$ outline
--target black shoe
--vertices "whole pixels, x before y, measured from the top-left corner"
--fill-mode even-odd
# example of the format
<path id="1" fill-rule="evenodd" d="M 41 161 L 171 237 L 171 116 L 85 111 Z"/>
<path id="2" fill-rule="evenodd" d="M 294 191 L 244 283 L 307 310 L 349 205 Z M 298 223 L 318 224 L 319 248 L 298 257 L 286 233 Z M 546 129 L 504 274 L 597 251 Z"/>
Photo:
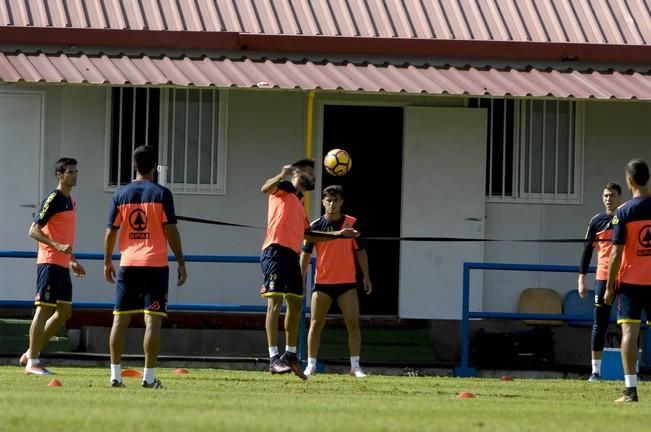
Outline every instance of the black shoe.
<path id="1" fill-rule="evenodd" d="M 121 388 L 126 387 L 124 383 L 121 381 L 116 380 L 118 379 L 113 379 L 110 384 L 111 386 L 112 387 L 117 388 Z"/>
<path id="2" fill-rule="evenodd" d="M 282 361 L 278 355 L 274 355 L 270 360 L 269 371 L 273 374 L 285 374 L 291 372 L 292 370 L 289 365 Z"/>
<path id="3" fill-rule="evenodd" d="M 151 383 L 148 383 L 145 381 L 142 382 L 142 387 L 144 388 L 159 389 L 163 389 L 162 383 L 157 379 L 153 379 L 155 380 Z"/>
<path id="4" fill-rule="evenodd" d="M 593 382 L 600 381 L 602 380 L 600 374 L 596 372 L 593 372 L 588 379 L 589 382 Z"/>
<path id="5" fill-rule="evenodd" d="M 303 380 L 307 380 L 307 376 L 305 375 L 303 371 L 301 362 L 296 353 L 285 352 L 280 358 L 280 360 L 290 367 L 294 374 Z"/>
<path id="6" fill-rule="evenodd" d="M 621 397 L 614 401 L 616 403 L 625 403 L 638 402 L 637 388 L 636 387 L 632 387 L 630 388 L 626 388 L 623 393 Z"/>

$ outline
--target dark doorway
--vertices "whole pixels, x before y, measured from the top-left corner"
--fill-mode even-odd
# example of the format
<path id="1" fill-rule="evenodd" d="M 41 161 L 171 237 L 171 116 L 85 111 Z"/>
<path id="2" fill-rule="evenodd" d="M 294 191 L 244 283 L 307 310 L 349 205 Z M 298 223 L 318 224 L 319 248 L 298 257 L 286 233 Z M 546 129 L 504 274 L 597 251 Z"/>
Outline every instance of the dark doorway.
<path id="1" fill-rule="evenodd" d="M 324 109 L 323 155 L 333 148 L 345 149 L 352 157 L 352 170 L 344 177 L 334 177 L 322 171 L 323 187 L 333 184 L 343 185 L 346 196 L 343 210 L 359 219 L 364 236 L 400 236 L 402 163 L 403 109 L 394 107 L 349 106 L 327 105 Z M 372 296 L 360 295 L 361 313 L 365 315 L 398 315 L 398 298 L 400 241 L 369 241 L 367 245 L 371 278 L 375 287 Z"/>

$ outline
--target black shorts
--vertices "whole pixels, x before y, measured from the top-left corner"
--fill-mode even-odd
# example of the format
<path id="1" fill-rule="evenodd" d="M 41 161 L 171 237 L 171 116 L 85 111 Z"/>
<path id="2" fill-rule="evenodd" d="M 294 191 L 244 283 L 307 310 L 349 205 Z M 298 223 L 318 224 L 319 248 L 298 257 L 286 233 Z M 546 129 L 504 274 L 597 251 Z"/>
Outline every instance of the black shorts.
<path id="1" fill-rule="evenodd" d="M 265 297 L 286 295 L 303 297 L 303 278 L 300 267 L 299 256 L 295 251 L 285 247 L 274 244 L 269 246 L 262 251 L 260 261 L 264 279 L 264 283 L 260 291 L 261 296 Z"/>
<path id="2" fill-rule="evenodd" d="M 618 317 L 617 324 L 628 323 L 640 323 L 643 310 L 647 317 L 651 316 L 651 285 L 640 285 L 620 283 L 618 290 L 618 298 L 617 305 Z"/>
<path id="3" fill-rule="evenodd" d="M 351 290 L 355 290 L 357 287 L 357 283 L 344 283 L 342 284 L 315 284 L 314 288 L 314 292 L 318 291 L 326 294 L 332 298 L 336 299 L 343 294 Z"/>
<path id="4" fill-rule="evenodd" d="M 156 315 L 166 317 L 167 315 L 166 311 L 168 291 L 169 267 L 146 267 L 128 266 L 119 268 L 116 287 L 116 294 L 114 312 L 115 315 L 126 314 L 131 314 L 143 312 L 147 314 Z"/>
<path id="5" fill-rule="evenodd" d="M 72 286 L 69 268 L 54 264 L 37 264 L 37 290 L 35 298 L 35 306 L 41 306 L 56 307 L 58 303 L 72 303 Z"/>

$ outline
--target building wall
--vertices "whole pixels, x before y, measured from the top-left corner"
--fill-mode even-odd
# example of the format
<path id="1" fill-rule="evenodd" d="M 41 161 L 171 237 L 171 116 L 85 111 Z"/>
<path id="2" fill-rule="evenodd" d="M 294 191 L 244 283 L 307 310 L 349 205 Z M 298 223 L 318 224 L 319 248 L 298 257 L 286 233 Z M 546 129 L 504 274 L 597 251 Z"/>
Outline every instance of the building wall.
<path id="1" fill-rule="evenodd" d="M 631 197 L 625 186 L 624 167 L 630 158 L 639 157 L 651 162 L 651 122 L 651 104 L 634 102 L 586 102 L 585 118 L 583 204 L 577 205 L 486 203 L 486 238 L 582 238 L 593 215 L 603 210 L 601 195 L 604 185 L 611 180 L 623 186 L 625 198 Z M 483 310 L 488 311 L 516 312 L 519 292 L 528 287 L 545 287 L 554 288 L 562 295 L 576 288 L 577 274 L 548 273 L 509 271 L 487 271 L 484 276 Z M 582 244 L 500 243 L 485 243 L 485 262 L 561 265 L 578 265 L 582 251 Z M 596 262 L 596 252 L 593 257 L 593 266 Z"/>
<path id="2" fill-rule="evenodd" d="M 264 227 L 266 219 L 266 197 L 259 192 L 260 183 L 278 172 L 282 165 L 304 156 L 306 92 L 231 90 L 229 96 L 226 194 L 216 196 L 175 194 L 176 208 L 179 215 L 222 220 Z M 485 236 L 491 238 L 523 237 L 540 238 L 583 236 L 588 219 L 601 209 L 600 195 L 603 184 L 612 179 L 623 183 L 623 165 L 632 157 L 638 156 L 651 160 L 648 139 L 651 134 L 651 105 L 631 102 L 588 102 L 586 108 L 583 196 L 583 205 L 555 205 L 486 203 Z M 45 161 L 40 180 L 42 194 L 56 186 L 51 167 L 59 156 L 68 155 L 79 159 L 79 183 L 73 192 L 79 204 L 76 251 L 101 253 L 109 200 L 113 193 L 104 191 L 106 116 L 106 88 L 43 86 L 36 88 L 46 92 L 45 133 Z M 189 263 L 189 282 L 180 288 L 170 285 L 170 303 L 216 303 L 263 304 L 258 295 L 261 278 L 258 264 L 217 264 Z M 185 254 L 257 256 L 264 234 L 264 230 L 222 227 L 180 222 Z M 513 272 L 489 272 L 483 276 L 483 309 L 493 311 L 516 311 L 519 292 L 529 286 L 550 286 L 562 294 L 576 287 L 576 274 L 559 275 Z M 484 248 L 485 262 L 503 262 L 543 264 L 577 264 L 581 253 L 581 244 L 485 243 Z M 421 96 L 331 93 L 317 96 L 317 102 L 446 106 L 464 106 L 463 98 Z M 103 278 L 101 261 L 86 261 L 87 278 L 75 282 L 75 299 L 79 301 L 112 301 L 114 289 Z M 21 283 L 21 278 L 17 275 L 4 283 L 18 287 L 12 291 L 15 300 L 27 300 L 33 298 L 33 287 Z M 320 129 L 317 112 L 314 143 L 317 147 Z M 26 231 L 29 220 L 17 227 Z M 452 183 L 445 193 L 455 193 Z M 318 210 L 315 203 L 312 208 L 313 217 Z M 0 249 L 12 249 L 11 245 L 3 245 Z M 428 277 L 427 269 L 423 269 L 423 277 Z M 460 290 L 449 295 L 460 296 Z"/>

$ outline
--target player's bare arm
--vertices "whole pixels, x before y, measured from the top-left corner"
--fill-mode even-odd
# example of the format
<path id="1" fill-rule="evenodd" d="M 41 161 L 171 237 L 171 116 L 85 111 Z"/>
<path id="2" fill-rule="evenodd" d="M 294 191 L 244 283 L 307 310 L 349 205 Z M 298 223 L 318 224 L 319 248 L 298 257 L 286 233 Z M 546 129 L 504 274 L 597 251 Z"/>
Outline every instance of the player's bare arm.
<path id="1" fill-rule="evenodd" d="M 291 165 L 284 165 L 282 168 L 280 173 L 275 176 L 270 178 L 265 181 L 261 188 L 261 192 L 270 195 L 274 194 L 277 190 L 277 186 L 280 181 L 289 176 L 293 173 L 294 169 Z"/>
<path id="2" fill-rule="evenodd" d="M 582 298 L 586 298 L 588 293 L 588 291 L 586 285 L 586 274 L 579 274 L 577 283 L 579 296 Z"/>
<path id="3" fill-rule="evenodd" d="M 117 236 L 117 230 L 109 228 L 107 228 L 105 233 L 104 246 L 104 274 L 105 280 L 111 283 L 114 283 L 115 277 L 115 269 L 112 262 L 112 255 L 114 248 Z"/>
<path id="4" fill-rule="evenodd" d="M 604 295 L 604 302 L 608 305 L 612 304 L 613 299 L 615 294 L 614 289 L 615 281 L 620 267 L 624 249 L 624 245 L 614 244 L 612 250 L 609 261 L 608 276 L 606 287 Z"/>
<path id="5" fill-rule="evenodd" d="M 69 262 L 69 267 L 75 277 L 81 278 L 85 276 L 86 274 L 85 268 L 79 262 L 74 255 L 71 255 L 70 264 Z"/>
<path id="6" fill-rule="evenodd" d="M 368 262 L 368 256 L 365 250 L 357 250 L 355 252 L 356 258 L 363 276 L 363 285 L 364 291 L 366 295 L 370 295 L 373 290 L 372 283 L 370 277 Z"/>
<path id="7" fill-rule="evenodd" d="M 30 227 L 28 235 L 32 238 L 51 247 L 59 252 L 67 254 L 72 254 L 72 245 L 59 243 L 53 240 L 43 233 L 42 229 L 38 224 L 33 222 Z"/>
<path id="8" fill-rule="evenodd" d="M 302 252 L 300 256 L 300 266 L 302 274 L 305 278 L 309 266 L 311 255 L 311 253 L 303 251 Z"/>
<path id="9" fill-rule="evenodd" d="M 169 245 L 176 258 L 177 264 L 177 285 L 180 286 L 184 284 L 187 279 L 187 275 L 180 234 L 176 225 L 172 224 L 166 224 L 165 228 L 168 239 Z"/>

